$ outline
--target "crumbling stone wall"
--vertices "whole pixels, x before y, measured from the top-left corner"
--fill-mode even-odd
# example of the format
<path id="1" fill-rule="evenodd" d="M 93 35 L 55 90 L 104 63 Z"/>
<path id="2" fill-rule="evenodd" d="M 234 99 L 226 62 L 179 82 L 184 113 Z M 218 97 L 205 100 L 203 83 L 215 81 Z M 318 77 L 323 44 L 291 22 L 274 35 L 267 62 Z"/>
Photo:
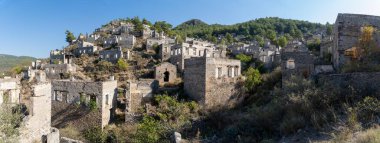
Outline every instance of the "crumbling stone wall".
<path id="1" fill-rule="evenodd" d="M 103 127 L 111 121 L 116 104 L 116 100 L 117 94 L 116 90 L 117 88 L 117 81 L 93 82 L 77 81 L 61 80 L 57 80 L 52 82 L 52 91 L 51 93 L 53 102 L 52 109 L 52 115 L 53 125 L 57 127 L 62 127 L 69 123 L 80 126 L 84 126 L 83 128 L 94 126 L 99 126 Z M 97 106 L 97 110 L 91 111 L 88 107 L 78 108 L 78 105 L 88 104 L 91 100 L 95 101 Z"/>
<path id="2" fill-rule="evenodd" d="M 166 62 L 165 62 L 158 65 L 155 68 L 155 78 L 159 83 L 160 85 L 164 85 L 166 83 L 174 83 L 176 81 L 177 77 L 177 70 L 176 66 L 170 63 Z"/>
<path id="3" fill-rule="evenodd" d="M 20 83 L 19 79 L 15 78 L 3 78 L 5 79 L 0 79 L 0 105 L 6 102 L 6 103 L 13 104 L 18 104 L 20 101 Z"/>
<path id="4" fill-rule="evenodd" d="M 130 81 L 128 82 L 128 86 L 126 96 L 127 101 L 126 102 L 126 113 L 137 113 L 139 108 L 144 107 L 144 104 L 149 102 L 152 99 L 153 95 L 153 94 L 158 87 L 158 84 L 156 80 L 152 79 L 141 79 L 137 81 Z M 125 115 L 128 116 L 128 114 Z"/>
<path id="5" fill-rule="evenodd" d="M 28 143 L 36 141 L 41 141 L 42 137 L 51 133 L 51 95 L 50 97 L 51 91 L 51 83 L 47 82 L 43 82 L 41 83 L 37 83 L 39 84 L 33 86 L 33 94 L 30 98 L 30 103 L 31 101 L 30 107 L 28 107 L 30 112 L 29 115 L 24 118 L 23 122 L 24 126 L 20 131 L 21 135 L 20 136 L 20 142 L 24 143 Z M 53 140 L 53 138 L 50 139 Z"/>
<path id="6" fill-rule="evenodd" d="M 74 64 L 47 64 L 43 66 L 43 69 L 45 69 L 46 75 L 49 79 L 61 79 L 67 74 L 76 73 L 77 69 L 77 66 Z"/>
<path id="7" fill-rule="evenodd" d="M 361 33 L 361 28 L 365 26 L 372 26 L 377 29 L 380 29 L 380 17 L 376 16 L 365 15 L 353 14 L 345 14 L 339 13 L 335 22 L 334 35 L 333 58 L 334 67 L 339 70 L 340 70 L 343 65 L 347 62 L 350 61 L 350 57 L 345 57 L 344 52 L 344 51 L 353 47 L 357 45 L 358 43 L 359 37 Z M 380 43 L 379 35 L 375 36 L 376 43 Z"/>
<path id="8" fill-rule="evenodd" d="M 311 56 L 309 52 L 282 52 L 281 57 L 281 63 L 282 79 L 285 80 L 287 79 L 292 75 L 302 76 L 306 78 L 312 77 L 310 76 L 314 74 L 314 60 L 312 54 Z M 292 65 L 292 66 L 290 65 L 291 63 Z"/>
<path id="9" fill-rule="evenodd" d="M 108 50 L 100 51 L 100 58 L 103 60 L 110 61 L 108 62 L 116 63 L 119 59 L 124 57 L 124 55 L 121 47 L 120 47 L 116 49 Z"/>
<path id="10" fill-rule="evenodd" d="M 322 85 L 327 85 L 330 87 L 338 89 L 337 91 L 342 92 L 339 94 L 345 95 L 350 94 L 353 92 L 358 95 L 380 95 L 380 72 L 375 72 L 373 73 L 349 73 L 341 74 L 319 75 L 318 78 L 318 83 Z"/>
<path id="11" fill-rule="evenodd" d="M 202 57 L 197 58 L 193 58 L 187 59 L 185 61 L 184 84 L 184 88 L 187 95 L 196 100 L 202 104 L 208 107 L 212 107 L 220 105 L 225 105 L 237 92 L 236 88 L 236 84 L 241 74 L 241 62 L 238 60 L 228 59 L 222 58 Z"/>
<path id="12" fill-rule="evenodd" d="M 171 45 L 169 44 L 162 44 L 160 45 L 159 46 L 159 57 L 160 57 L 162 62 L 164 61 L 168 61 L 170 59 L 171 55 Z"/>

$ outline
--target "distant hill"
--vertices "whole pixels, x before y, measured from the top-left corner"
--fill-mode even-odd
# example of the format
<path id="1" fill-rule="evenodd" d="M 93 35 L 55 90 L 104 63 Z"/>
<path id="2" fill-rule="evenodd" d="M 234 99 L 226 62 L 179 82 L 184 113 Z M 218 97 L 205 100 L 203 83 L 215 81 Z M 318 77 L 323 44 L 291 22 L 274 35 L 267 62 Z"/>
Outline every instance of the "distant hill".
<path id="1" fill-rule="evenodd" d="M 257 36 L 270 39 L 271 37 L 285 35 L 289 41 L 289 39 L 297 38 L 301 38 L 305 36 L 310 36 L 326 32 L 327 27 L 331 27 L 331 25 L 329 24 L 312 23 L 312 22 L 296 20 L 288 19 L 284 19 L 276 17 L 268 17 L 266 18 L 261 18 L 240 23 L 229 25 L 212 24 L 208 24 L 202 21 L 197 19 L 193 19 L 185 22 L 179 25 L 173 29 L 177 33 L 181 35 L 186 36 L 207 39 L 205 40 L 214 41 L 211 39 L 221 35 L 225 35 L 228 33 L 233 34 L 244 37 L 248 40 L 257 39 Z M 275 36 L 271 33 L 275 33 Z"/>
<path id="2" fill-rule="evenodd" d="M 2 54 L 0 54 L 0 72 L 6 71 L 11 69 L 16 66 L 19 65 L 23 66 L 24 65 L 30 65 L 32 61 L 36 60 L 37 59 L 33 57 L 23 56 L 17 56 Z"/>
<path id="3" fill-rule="evenodd" d="M 184 22 L 176 27 L 175 29 L 178 30 L 187 29 L 191 27 L 204 27 L 208 26 L 208 24 L 198 19 L 192 19 L 190 20 L 189 20 L 185 22 Z"/>

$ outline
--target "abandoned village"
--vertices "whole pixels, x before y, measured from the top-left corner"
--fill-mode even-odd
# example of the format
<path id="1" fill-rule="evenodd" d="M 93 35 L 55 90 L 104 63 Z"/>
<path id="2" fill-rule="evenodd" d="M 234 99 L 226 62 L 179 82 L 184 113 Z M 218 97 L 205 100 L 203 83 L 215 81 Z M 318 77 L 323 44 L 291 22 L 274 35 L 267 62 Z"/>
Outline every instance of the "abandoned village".
<path id="1" fill-rule="evenodd" d="M 287 87 L 288 81 L 296 77 L 313 82 L 319 85 L 330 85 L 335 88 L 349 89 L 353 88 L 362 90 L 356 92 L 365 94 L 380 95 L 380 72 L 371 69 L 359 71 L 362 62 L 369 67 L 378 67 L 378 61 L 369 58 L 380 49 L 365 50 L 365 40 L 373 42 L 376 48 L 380 48 L 380 33 L 375 30 L 380 30 L 380 17 L 375 16 L 352 14 L 338 14 L 331 34 L 327 34 L 326 29 L 319 30 L 311 36 L 289 40 L 283 47 L 266 38 L 260 44 L 257 40 L 240 42 L 238 35 L 232 34 L 235 42 L 219 44 L 201 38 L 191 37 L 179 37 L 154 28 L 148 24 L 136 25 L 131 20 L 119 19 L 102 26 L 90 34 L 81 34 L 70 40 L 68 46 L 61 49 L 51 50 L 49 59 L 40 59 L 32 62 L 30 66 L 23 69 L 21 73 L 14 76 L 7 76 L 0 79 L 0 105 L 13 107 L 20 106 L 23 114 L 21 122 L 22 127 L 18 128 L 19 136 L 13 142 L 32 143 L 36 142 L 51 143 L 78 143 L 91 141 L 73 137 L 65 133 L 68 127 L 82 133 L 93 127 L 97 127 L 102 131 L 111 125 L 126 124 L 134 124 L 151 118 L 144 118 L 154 113 L 153 118 L 163 118 L 156 107 L 160 95 L 164 98 L 169 97 L 191 104 L 195 104 L 202 110 L 215 111 L 242 106 L 247 101 L 250 91 L 259 91 L 262 86 L 251 80 L 257 78 L 247 74 L 251 70 L 262 69 L 267 73 L 279 73 L 282 87 Z M 178 130 L 169 133 L 170 143 L 191 142 L 186 131 Z M 307 42 L 317 39 L 320 43 L 320 50 L 313 50 L 307 47 Z M 218 142 L 219 135 L 214 137 L 199 137 L 200 142 Z M 241 55 L 258 62 L 250 63 L 242 61 Z M 369 32 L 370 38 L 366 39 L 360 38 Z M 104 142 L 112 142 L 109 136 Z M 251 87 L 246 87 L 248 82 L 252 82 Z M 0 140 L 7 137 L 0 134 Z M 268 91 L 268 96 L 276 93 Z M 200 123 L 192 127 L 204 126 Z M 226 36 L 222 34 L 218 40 Z M 195 122 L 198 118 L 190 119 Z M 257 79 L 263 81 L 265 77 Z M 253 89 L 247 92 L 246 88 Z M 170 102 L 165 106 L 171 106 Z M 347 66 L 353 64 L 358 66 Z"/>

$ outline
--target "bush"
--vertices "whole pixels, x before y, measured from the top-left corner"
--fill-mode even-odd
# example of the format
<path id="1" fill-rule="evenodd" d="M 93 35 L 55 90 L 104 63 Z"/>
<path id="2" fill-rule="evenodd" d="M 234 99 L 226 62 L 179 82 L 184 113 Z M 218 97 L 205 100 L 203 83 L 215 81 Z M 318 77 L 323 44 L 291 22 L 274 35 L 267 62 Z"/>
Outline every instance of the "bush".
<path id="1" fill-rule="evenodd" d="M 138 124 L 138 127 L 137 132 L 134 136 L 134 141 L 138 143 L 154 143 L 158 142 L 161 137 L 161 135 L 163 131 L 163 129 L 160 123 L 152 117 L 150 116 L 144 116 L 142 122 Z"/>
<path id="2" fill-rule="evenodd" d="M 363 100 L 359 102 L 357 106 L 358 114 L 359 118 L 363 121 L 369 122 L 376 121 L 377 121 L 377 118 L 380 114 L 380 101 L 377 99 L 373 97 L 368 96 L 363 99 Z"/>
<path id="3" fill-rule="evenodd" d="M 101 127 L 92 127 L 90 128 L 85 130 L 84 132 L 84 136 L 86 140 L 92 143 L 104 143 L 106 141 L 107 135 L 103 132 L 102 131 Z"/>
<path id="4" fill-rule="evenodd" d="M 97 105 L 96 101 L 90 101 L 89 103 L 89 107 L 92 111 L 93 110 L 97 109 Z"/>
<path id="5" fill-rule="evenodd" d="M 19 129 L 22 124 L 21 125 L 23 115 L 22 111 L 21 106 L 17 106 L 13 107 L 8 104 L 3 104 L 0 108 L 0 138 L 3 139 L 4 142 L 14 142 L 18 140 L 19 133 Z"/>
<path id="6" fill-rule="evenodd" d="M 126 71 L 128 69 L 128 65 L 123 59 L 119 59 L 117 62 L 117 67 L 119 70 Z"/>
<path id="7" fill-rule="evenodd" d="M 262 80 L 261 77 L 260 72 L 258 70 L 251 67 L 243 74 L 246 76 L 245 87 L 250 91 L 251 91 L 255 88 L 254 87 L 260 84 Z"/>

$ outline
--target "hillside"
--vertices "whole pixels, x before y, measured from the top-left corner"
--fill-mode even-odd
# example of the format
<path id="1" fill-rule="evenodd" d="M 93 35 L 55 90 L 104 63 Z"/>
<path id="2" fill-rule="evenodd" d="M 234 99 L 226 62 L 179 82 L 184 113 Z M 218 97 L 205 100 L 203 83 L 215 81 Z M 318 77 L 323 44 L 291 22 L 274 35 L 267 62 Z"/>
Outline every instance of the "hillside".
<path id="1" fill-rule="evenodd" d="M 17 56 L 2 54 L 0 54 L 0 72 L 6 71 L 9 70 L 14 67 L 18 65 L 30 65 L 30 63 L 34 60 L 36 60 L 37 59 L 33 57 L 23 56 Z"/>
<path id="2" fill-rule="evenodd" d="M 221 38 L 220 35 L 224 36 L 228 33 L 233 34 L 238 37 L 240 37 L 245 41 L 255 40 L 264 38 L 273 39 L 272 37 L 285 36 L 289 40 L 296 38 L 301 38 L 311 36 L 315 34 L 331 34 L 332 26 L 329 24 L 312 23 L 312 22 L 296 20 L 289 19 L 285 19 L 274 17 L 267 18 L 262 18 L 240 23 L 235 24 L 231 25 L 225 25 L 215 24 L 209 25 L 205 23 L 200 20 L 195 19 L 187 21 L 172 29 L 180 35 L 185 36 L 200 38 L 215 42 L 216 38 Z"/>

